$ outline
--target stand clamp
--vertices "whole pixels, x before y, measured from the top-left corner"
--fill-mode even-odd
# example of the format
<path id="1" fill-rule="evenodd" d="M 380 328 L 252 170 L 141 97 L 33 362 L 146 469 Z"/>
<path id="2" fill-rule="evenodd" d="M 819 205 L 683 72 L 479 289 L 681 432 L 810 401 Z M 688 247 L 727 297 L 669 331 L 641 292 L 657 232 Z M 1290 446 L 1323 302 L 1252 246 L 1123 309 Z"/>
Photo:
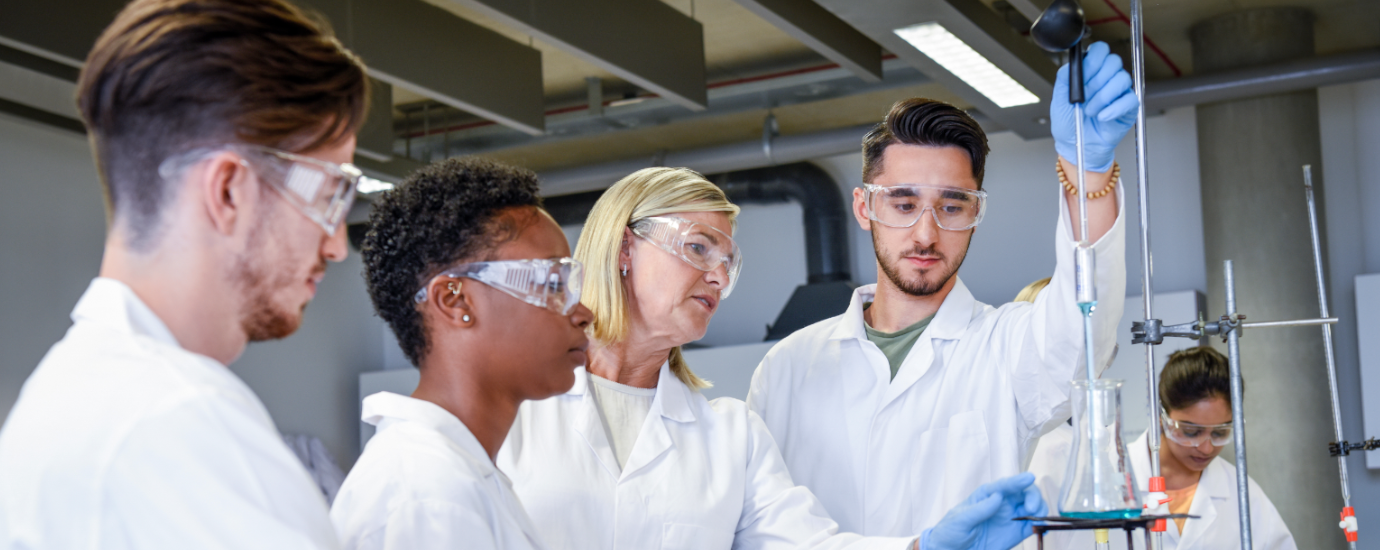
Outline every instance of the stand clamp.
<path id="1" fill-rule="evenodd" d="M 1234 330 L 1242 330 L 1242 321 L 1246 319 L 1246 315 L 1238 313 L 1231 313 L 1233 314 L 1223 315 L 1219 322 L 1215 323 L 1217 332 L 1221 337 L 1224 343 L 1227 342 L 1229 334 Z M 1244 330 L 1239 334 L 1244 337 Z"/>
<path id="2" fill-rule="evenodd" d="M 1352 443 L 1344 441 L 1338 442 L 1330 442 L 1328 445 L 1331 457 L 1348 456 L 1351 451 L 1368 451 L 1380 449 L 1380 439 L 1374 438 L 1356 443 Z"/>
<path id="3" fill-rule="evenodd" d="M 1163 342 L 1164 334 L 1164 329 L 1163 322 L 1158 319 L 1148 319 L 1142 322 L 1133 322 L 1131 331 L 1133 336 L 1132 343 L 1137 345 L 1147 343 L 1158 345 Z M 1172 330 L 1184 326 L 1182 325 L 1168 327 Z"/>
<path id="4" fill-rule="evenodd" d="M 1211 335 L 1220 335 L 1225 341 L 1231 331 L 1241 329 L 1247 315 L 1239 314 L 1223 315 L 1219 321 L 1207 323 L 1201 314 L 1197 321 L 1176 325 L 1164 326 L 1161 320 L 1151 318 L 1141 322 L 1133 322 L 1131 330 L 1133 338 L 1132 343 L 1137 344 L 1151 343 L 1157 345 L 1162 343 L 1165 337 L 1175 337 L 1199 340 Z"/>

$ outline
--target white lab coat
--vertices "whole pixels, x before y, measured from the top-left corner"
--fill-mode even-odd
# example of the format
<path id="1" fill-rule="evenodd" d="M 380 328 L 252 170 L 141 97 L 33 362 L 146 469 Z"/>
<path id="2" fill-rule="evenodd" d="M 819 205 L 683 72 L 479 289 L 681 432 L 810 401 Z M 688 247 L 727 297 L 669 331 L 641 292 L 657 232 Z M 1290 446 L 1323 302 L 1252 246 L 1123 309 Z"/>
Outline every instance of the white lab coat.
<path id="1" fill-rule="evenodd" d="M 100 277 L 93 281 L 72 312 L 73 325 L 62 340 L 54 345 L 27 381 L 0 434 L 0 548 L 122 549 L 127 548 L 336 548 L 337 544 L 322 493 L 283 441 L 260 400 L 228 368 L 212 359 L 182 349 L 166 326 L 125 284 Z"/>
<path id="2" fill-rule="evenodd" d="M 1068 213 L 1061 194 L 1058 204 L 1059 219 L 1055 232 L 1056 269 L 1051 282 L 1033 303 L 1009 303 L 997 308 L 978 302 L 959 279 L 891 381 L 887 357 L 865 336 L 863 304 L 874 300 L 875 284 L 858 288 L 846 313 L 799 330 L 772 347 L 755 372 L 747 401 L 772 433 L 795 480 L 813 490 L 843 530 L 873 535 L 911 534 L 932 526 L 981 484 L 1020 473 L 1026 449 L 1039 434 L 1070 416 L 1070 379 L 1084 377 L 1082 315 L 1075 301 L 1073 246 Z M 1112 228 L 1095 244 L 1098 303 L 1095 316 L 1096 365 L 1107 365 L 1112 354 L 1125 296 L 1124 213 L 1120 212 Z"/>
<path id="3" fill-rule="evenodd" d="M 1227 550 L 1240 549 L 1235 466 L 1219 456 L 1204 469 L 1188 512 L 1201 518 L 1187 520 L 1181 534 L 1175 521 L 1168 522 L 1168 530 L 1163 534 L 1164 550 Z M 1072 429 L 1065 426 L 1040 439 L 1030 470 L 1037 478 L 1037 484 L 1051 506 L 1051 514 L 1057 514 L 1057 504 L 1073 439 Z M 1255 481 L 1248 479 L 1251 508 L 1252 543 L 1257 550 L 1297 550 L 1297 546 L 1277 510 Z M 1127 447 L 1141 496 L 1148 491 L 1150 472 L 1147 431 Z M 1091 532 L 1078 532 L 1056 532 L 1045 535 L 1045 550 L 1080 550 L 1094 548 Z M 1126 550 L 1125 531 L 1113 531 L 1110 538 L 1112 550 Z M 1133 535 L 1134 548 L 1144 550 L 1144 531 L 1136 531 Z M 1037 549 L 1035 537 L 1025 540 L 1023 548 L 1029 550 Z"/>
<path id="4" fill-rule="evenodd" d="M 914 544 L 914 534 L 904 538 L 865 539 L 853 534 L 837 534 L 837 526 L 807 489 L 794 485 L 767 430 L 741 400 L 722 398 L 709 402 L 700 392 L 689 389 L 663 364 L 652 406 L 625 467 L 621 471 L 605 432 L 585 369 L 578 370 L 574 387 L 565 394 L 523 404 L 512 430 L 499 455 L 498 466 L 512 477 L 517 492 L 547 544 L 556 549 L 643 550 L 692 550 L 831 548 L 902 550 Z"/>
<path id="5" fill-rule="evenodd" d="M 420 550 L 462 548 L 473 550 L 521 550 L 545 548 L 503 473 L 497 470 L 483 447 L 459 418 L 431 402 L 382 391 L 363 399 L 362 419 L 378 428 L 343 484 L 330 513 L 346 550 Z"/>

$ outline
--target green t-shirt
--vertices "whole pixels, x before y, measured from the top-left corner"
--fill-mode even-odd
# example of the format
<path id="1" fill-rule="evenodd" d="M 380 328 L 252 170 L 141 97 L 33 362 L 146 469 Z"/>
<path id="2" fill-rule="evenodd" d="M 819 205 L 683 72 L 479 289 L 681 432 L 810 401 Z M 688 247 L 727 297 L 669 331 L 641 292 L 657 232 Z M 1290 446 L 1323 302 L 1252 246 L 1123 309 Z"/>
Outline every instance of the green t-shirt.
<path id="1" fill-rule="evenodd" d="M 868 340 L 876 344 L 888 360 L 892 381 L 896 376 L 902 363 L 920 336 L 933 319 L 934 314 L 897 332 L 889 333 L 879 331 L 864 322 L 866 332 Z M 871 306 L 870 302 L 864 305 L 865 310 Z"/>

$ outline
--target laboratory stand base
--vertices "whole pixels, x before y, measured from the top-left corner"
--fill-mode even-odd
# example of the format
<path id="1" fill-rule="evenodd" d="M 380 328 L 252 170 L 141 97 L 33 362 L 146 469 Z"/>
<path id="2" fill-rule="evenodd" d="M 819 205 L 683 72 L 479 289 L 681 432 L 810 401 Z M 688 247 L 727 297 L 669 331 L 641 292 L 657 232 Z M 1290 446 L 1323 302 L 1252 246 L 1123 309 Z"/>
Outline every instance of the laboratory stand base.
<path id="1" fill-rule="evenodd" d="M 1149 525 L 1158 520 L 1165 519 L 1197 519 L 1198 516 L 1183 514 L 1173 514 L 1169 515 L 1141 515 L 1129 518 L 1122 517 L 1110 518 L 1077 518 L 1061 516 L 1047 517 L 1021 517 L 1015 519 L 1042 522 L 1033 526 L 1034 534 L 1037 538 L 1037 549 L 1044 550 L 1044 533 L 1051 531 L 1080 530 L 1107 530 L 1120 529 L 1126 532 L 1128 548 L 1132 548 L 1133 532 L 1137 529 L 1144 529 L 1146 538 L 1150 537 Z"/>

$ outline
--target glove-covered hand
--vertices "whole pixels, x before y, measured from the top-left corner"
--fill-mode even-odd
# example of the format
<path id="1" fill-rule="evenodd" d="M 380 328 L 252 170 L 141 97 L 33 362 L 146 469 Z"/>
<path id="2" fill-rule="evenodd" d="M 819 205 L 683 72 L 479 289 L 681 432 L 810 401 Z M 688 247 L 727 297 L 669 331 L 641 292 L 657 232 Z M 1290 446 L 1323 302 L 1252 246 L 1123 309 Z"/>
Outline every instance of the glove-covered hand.
<path id="1" fill-rule="evenodd" d="M 924 533 L 919 546 L 921 550 L 1010 550 L 1032 533 L 1031 522 L 1013 520 L 1023 516 L 1043 516 L 1047 514 L 1047 508 L 1037 488 L 1033 486 L 1034 474 L 1024 473 L 980 486 L 965 502 L 950 510 L 939 523 Z"/>
<path id="2" fill-rule="evenodd" d="M 1084 55 L 1084 111 L 1085 171 L 1104 172 L 1112 167 L 1115 148 L 1135 123 L 1139 101 L 1132 89 L 1132 79 L 1123 67 L 1121 57 L 1112 53 L 1105 42 L 1095 42 Z M 1069 102 L 1067 63 L 1057 73 L 1050 110 L 1051 127 L 1058 154 L 1071 164 L 1077 164 L 1077 153 L 1074 108 Z"/>

